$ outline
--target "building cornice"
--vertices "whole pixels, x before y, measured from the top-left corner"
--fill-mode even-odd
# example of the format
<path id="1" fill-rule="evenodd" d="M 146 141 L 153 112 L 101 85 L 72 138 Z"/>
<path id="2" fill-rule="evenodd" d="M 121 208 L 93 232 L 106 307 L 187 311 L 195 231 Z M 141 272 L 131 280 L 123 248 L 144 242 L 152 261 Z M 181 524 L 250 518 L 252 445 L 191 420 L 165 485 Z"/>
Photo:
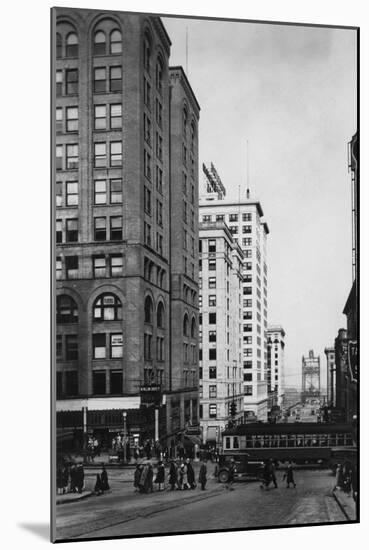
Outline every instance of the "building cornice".
<path id="1" fill-rule="evenodd" d="M 190 84 L 184 71 L 182 66 L 174 66 L 169 68 L 170 81 L 178 78 L 187 96 L 196 115 L 197 119 L 199 119 L 200 107 L 193 90 Z"/>

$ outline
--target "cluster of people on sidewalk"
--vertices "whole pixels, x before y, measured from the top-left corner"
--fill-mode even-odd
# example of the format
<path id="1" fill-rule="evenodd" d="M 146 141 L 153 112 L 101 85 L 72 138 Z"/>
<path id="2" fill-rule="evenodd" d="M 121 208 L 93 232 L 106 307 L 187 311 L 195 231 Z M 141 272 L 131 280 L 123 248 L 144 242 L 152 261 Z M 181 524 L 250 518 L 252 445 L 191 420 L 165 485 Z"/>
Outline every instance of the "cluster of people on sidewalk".
<path id="1" fill-rule="evenodd" d="M 355 493 L 357 492 L 357 488 L 356 471 L 352 464 L 348 462 L 343 463 L 345 464 L 337 464 L 335 475 L 335 482 L 333 490 L 342 490 L 347 494 L 351 494 L 355 500 Z"/>
<path id="2" fill-rule="evenodd" d="M 275 463 L 271 457 L 265 463 L 263 468 L 262 477 L 260 488 L 263 489 L 268 489 L 271 482 L 276 489 L 278 486 L 276 475 L 276 467 Z M 292 462 L 288 460 L 287 466 L 285 472 L 283 476 L 283 481 L 286 480 L 286 488 L 290 488 L 290 484 L 296 489 L 296 484 L 294 478 L 294 472 Z"/>
<path id="3" fill-rule="evenodd" d="M 65 494 L 70 492 L 75 493 L 82 493 L 84 486 L 84 477 L 85 477 L 83 464 L 82 463 L 78 464 L 73 464 L 69 466 L 65 465 L 60 465 L 57 469 L 57 474 L 56 478 L 57 486 L 57 494 Z"/>
<path id="4" fill-rule="evenodd" d="M 100 450 L 101 448 L 99 440 L 96 437 L 92 436 L 90 437 L 89 437 L 87 442 L 86 457 L 87 462 L 94 462 L 95 455 L 96 456 L 100 456 Z"/>
<path id="5" fill-rule="evenodd" d="M 141 493 L 150 493 L 154 492 L 154 485 L 157 486 L 157 491 L 169 490 L 192 490 L 196 488 L 195 473 L 191 460 L 188 457 L 186 460 L 177 462 L 173 459 L 169 465 L 169 469 L 167 477 L 168 484 L 166 486 L 166 470 L 163 462 L 159 461 L 157 468 L 156 475 L 154 475 L 153 465 L 149 462 L 144 464 L 137 464 L 134 474 L 134 487 L 136 492 Z M 198 481 L 202 490 L 205 490 L 207 479 L 207 470 L 205 459 L 200 466 Z"/>

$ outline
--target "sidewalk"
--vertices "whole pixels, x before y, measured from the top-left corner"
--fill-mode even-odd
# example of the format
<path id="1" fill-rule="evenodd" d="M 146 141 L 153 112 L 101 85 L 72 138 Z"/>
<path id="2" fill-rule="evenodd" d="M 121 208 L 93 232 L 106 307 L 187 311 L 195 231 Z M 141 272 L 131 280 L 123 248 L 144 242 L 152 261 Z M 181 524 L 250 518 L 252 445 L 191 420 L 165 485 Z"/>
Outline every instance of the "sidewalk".
<path id="1" fill-rule="evenodd" d="M 69 503 L 82 500 L 92 495 L 94 493 L 91 491 L 87 490 L 80 493 L 72 493 L 74 492 L 64 494 L 60 494 L 56 495 L 56 503 L 57 505 Z"/>
<path id="2" fill-rule="evenodd" d="M 356 507 L 355 502 L 351 494 L 348 494 L 341 490 L 337 489 L 338 490 L 332 491 L 333 496 L 344 514 L 349 521 L 354 521 L 357 519 L 356 514 Z"/>

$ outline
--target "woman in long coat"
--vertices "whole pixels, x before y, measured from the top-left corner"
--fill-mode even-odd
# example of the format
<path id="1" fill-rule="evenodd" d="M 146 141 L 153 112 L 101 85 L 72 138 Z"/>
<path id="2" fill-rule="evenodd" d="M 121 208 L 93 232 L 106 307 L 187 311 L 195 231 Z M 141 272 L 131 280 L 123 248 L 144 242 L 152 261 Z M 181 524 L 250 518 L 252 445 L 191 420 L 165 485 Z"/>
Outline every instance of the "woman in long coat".
<path id="1" fill-rule="evenodd" d="M 190 488 L 193 489 L 195 488 L 195 475 L 190 459 L 188 459 L 186 460 L 187 472 L 187 482 Z"/>
<path id="2" fill-rule="evenodd" d="M 177 467 L 174 461 L 172 461 L 170 465 L 169 474 L 169 480 L 170 490 L 174 490 L 178 480 L 177 477 Z"/>
<path id="3" fill-rule="evenodd" d="M 204 490 L 205 490 L 205 488 L 207 480 L 207 472 L 206 461 L 204 460 L 201 465 L 199 473 L 199 477 L 198 480 L 201 485 L 201 489 Z"/>
<path id="4" fill-rule="evenodd" d="M 104 465 L 102 466 L 101 479 L 102 490 L 105 491 L 109 490 L 110 488 L 108 480 L 108 475 Z"/>
<path id="5" fill-rule="evenodd" d="M 158 484 L 158 490 L 161 491 L 163 487 L 164 490 L 165 489 L 164 485 L 165 481 L 165 469 L 163 464 L 164 463 L 160 461 L 158 464 L 157 473 L 155 480 L 155 483 Z"/>

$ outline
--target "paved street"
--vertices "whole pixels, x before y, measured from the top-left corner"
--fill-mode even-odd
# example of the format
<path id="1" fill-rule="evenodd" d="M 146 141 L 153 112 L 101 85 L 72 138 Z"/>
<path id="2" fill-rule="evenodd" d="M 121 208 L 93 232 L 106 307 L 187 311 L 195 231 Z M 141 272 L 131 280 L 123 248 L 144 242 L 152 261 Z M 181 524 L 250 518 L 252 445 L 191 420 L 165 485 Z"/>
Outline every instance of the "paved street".
<path id="1" fill-rule="evenodd" d="M 282 473 L 278 471 L 279 489 L 261 490 L 257 482 L 234 484 L 234 490 L 230 491 L 213 480 L 209 482 L 208 489 L 204 493 L 198 489 L 192 491 L 156 493 L 149 495 L 140 495 L 133 493 L 132 484 L 122 483 L 112 479 L 112 493 L 97 497 L 92 497 L 83 501 L 57 507 L 57 516 L 58 538 L 76 537 L 81 538 L 131 535 L 170 532 L 178 532 L 259 527 L 263 526 L 345 521 L 345 517 L 331 495 L 333 478 L 326 470 L 296 471 L 297 489 L 286 489 L 282 479 Z"/>

